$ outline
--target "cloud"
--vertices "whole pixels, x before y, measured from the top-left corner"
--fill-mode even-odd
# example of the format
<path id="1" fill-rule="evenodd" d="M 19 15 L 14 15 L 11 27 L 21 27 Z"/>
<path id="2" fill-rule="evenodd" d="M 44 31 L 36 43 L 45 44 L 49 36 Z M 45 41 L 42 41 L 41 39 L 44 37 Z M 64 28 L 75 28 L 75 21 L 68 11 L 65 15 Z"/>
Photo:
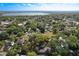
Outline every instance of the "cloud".
<path id="1" fill-rule="evenodd" d="M 38 6 L 38 3 L 35 4 L 31 3 L 26 4 L 30 7 L 33 7 Z"/>
<path id="2" fill-rule="evenodd" d="M 42 4 L 35 6 L 29 5 L 33 7 L 27 9 L 26 7 L 27 10 L 31 10 L 36 11 L 34 10 L 39 11 L 73 11 L 76 10 L 74 11 L 79 10 L 78 6 L 79 8 L 79 4 L 69 4 L 59 3 L 55 4 L 57 3 L 54 4 L 50 3 L 51 4 L 47 3 L 49 4 L 43 3 Z"/>
<path id="3" fill-rule="evenodd" d="M 30 4 L 26 4 L 31 7 L 34 5 L 32 4 L 28 3 Z"/>

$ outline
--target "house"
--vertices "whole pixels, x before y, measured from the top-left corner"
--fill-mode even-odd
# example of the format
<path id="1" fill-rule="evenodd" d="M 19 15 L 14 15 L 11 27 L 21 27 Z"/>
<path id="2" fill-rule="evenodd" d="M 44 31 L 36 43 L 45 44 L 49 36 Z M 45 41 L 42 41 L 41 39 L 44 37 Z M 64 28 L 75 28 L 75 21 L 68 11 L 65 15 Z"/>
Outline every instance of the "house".
<path id="1" fill-rule="evenodd" d="M 14 44 L 14 42 L 6 40 L 5 41 L 4 50 L 7 51 L 5 50 L 10 50 L 11 48 Z"/>
<path id="2" fill-rule="evenodd" d="M 1 21 L 1 25 L 8 25 L 12 23 L 8 21 Z"/>
<path id="3" fill-rule="evenodd" d="M 21 46 L 23 46 L 25 41 L 23 38 L 18 38 L 17 40 L 17 44 Z"/>
<path id="4" fill-rule="evenodd" d="M 19 23 L 18 26 L 23 26 L 23 24 L 21 23 Z"/>
<path id="5" fill-rule="evenodd" d="M 38 53 L 41 54 L 45 54 L 51 52 L 51 48 L 50 47 L 46 47 L 44 48 L 39 50 Z"/>

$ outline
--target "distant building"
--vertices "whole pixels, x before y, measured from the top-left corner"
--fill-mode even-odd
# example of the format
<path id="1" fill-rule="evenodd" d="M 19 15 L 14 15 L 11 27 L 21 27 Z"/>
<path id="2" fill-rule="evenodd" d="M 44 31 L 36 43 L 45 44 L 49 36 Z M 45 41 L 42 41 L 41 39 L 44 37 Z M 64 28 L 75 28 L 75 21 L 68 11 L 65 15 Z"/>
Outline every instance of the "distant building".
<path id="1" fill-rule="evenodd" d="M 7 25 L 11 24 L 11 22 L 5 21 L 1 21 L 1 25 Z"/>

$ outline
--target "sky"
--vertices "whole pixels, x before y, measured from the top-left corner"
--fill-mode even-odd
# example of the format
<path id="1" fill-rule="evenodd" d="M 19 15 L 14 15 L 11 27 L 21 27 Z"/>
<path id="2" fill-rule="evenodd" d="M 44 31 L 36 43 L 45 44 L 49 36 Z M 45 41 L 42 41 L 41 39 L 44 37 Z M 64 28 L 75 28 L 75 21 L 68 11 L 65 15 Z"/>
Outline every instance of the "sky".
<path id="1" fill-rule="evenodd" d="M 0 11 L 79 11 L 79 3 L 0 3 Z"/>

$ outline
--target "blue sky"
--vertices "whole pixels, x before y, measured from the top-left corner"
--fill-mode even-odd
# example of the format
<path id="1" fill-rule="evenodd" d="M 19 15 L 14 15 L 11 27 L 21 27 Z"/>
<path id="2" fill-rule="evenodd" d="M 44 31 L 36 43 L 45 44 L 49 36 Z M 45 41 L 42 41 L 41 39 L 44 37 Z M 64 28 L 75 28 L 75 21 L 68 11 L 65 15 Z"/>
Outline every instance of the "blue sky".
<path id="1" fill-rule="evenodd" d="M 0 11 L 79 11 L 79 3 L 0 3 Z"/>

